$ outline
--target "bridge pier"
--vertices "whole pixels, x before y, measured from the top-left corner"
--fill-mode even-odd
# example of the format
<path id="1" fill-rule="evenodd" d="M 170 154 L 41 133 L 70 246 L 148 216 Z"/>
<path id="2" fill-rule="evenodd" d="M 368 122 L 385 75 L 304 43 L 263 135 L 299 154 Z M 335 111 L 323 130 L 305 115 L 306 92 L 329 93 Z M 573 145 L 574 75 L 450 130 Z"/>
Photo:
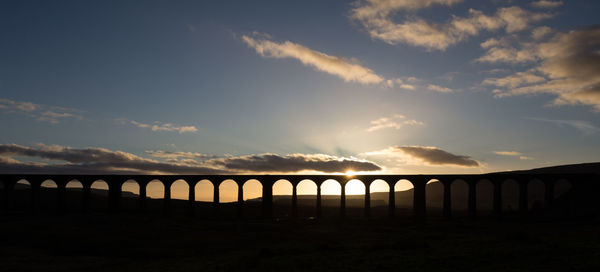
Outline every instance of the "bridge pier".
<path id="1" fill-rule="evenodd" d="M 35 214 L 37 213 L 39 209 L 40 192 L 41 182 L 36 181 L 32 180 L 30 181 L 31 187 L 31 211 L 34 215 Z"/>
<path id="2" fill-rule="evenodd" d="M 292 201 L 292 218 L 297 218 L 297 210 L 298 212 L 297 203 L 298 198 L 297 195 L 297 183 L 295 183 L 293 184 Z"/>
<path id="3" fill-rule="evenodd" d="M 364 214 L 366 218 L 370 218 L 371 216 L 371 207 L 370 188 L 370 184 L 366 185 L 365 186 L 365 193 L 364 202 L 365 200 L 364 207 Z"/>
<path id="4" fill-rule="evenodd" d="M 213 198 L 213 217 L 215 217 L 215 218 L 219 216 L 219 210 L 220 194 L 219 190 L 220 182 L 214 185 Z"/>
<path id="5" fill-rule="evenodd" d="M 91 184 L 88 182 L 86 182 L 82 181 L 83 188 L 82 189 L 82 194 L 83 192 L 82 199 L 82 206 L 83 204 L 82 211 L 84 213 L 88 213 L 90 208 L 91 188 Z M 141 192 L 141 187 L 140 190 Z"/>
<path id="6" fill-rule="evenodd" d="M 468 183 L 468 213 L 469 217 L 473 219 L 474 218 L 476 217 L 476 198 L 477 200 L 476 193 L 476 185 L 477 181 L 475 180 L 469 180 Z"/>
<path id="7" fill-rule="evenodd" d="M 545 182 L 544 180 L 545 188 L 545 196 L 544 194 L 545 200 L 545 207 L 551 207 L 553 204 L 554 199 L 555 181 L 553 180 L 546 180 Z"/>
<path id="8" fill-rule="evenodd" d="M 144 183 L 140 183 L 139 194 L 138 198 L 139 204 L 139 208 L 142 213 L 146 212 L 147 195 L 146 186 L 148 184 Z"/>
<path id="9" fill-rule="evenodd" d="M 163 205 L 163 215 L 170 215 L 171 189 L 171 182 L 168 182 L 164 184 L 164 188 Z"/>
<path id="10" fill-rule="evenodd" d="M 528 181 L 526 180 L 524 181 L 522 180 L 518 182 L 519 186 L 519 213 L 523 216 L 527 215 L 528 209 Z"/>
<path id="11" fill-rule="evenodd" d="M 106 181 L 109 186 L 108 198 L 109 202 L 108 204 L 110 213 L 115 213 L 119 211 L 119 207 L 121 195 L 121 187 L 119 183 L 118 182 L 114 182 Z"/>
<path id="12" fill-rule="evenodd" d="M 66 186 L 66 182 L 68 182 L 69 181 L 61 182 L 57 181 L 57 186 L 56 213 L 60 215 L 65 213 L 65 204 Z"/>
<path id="13" fill-rule="evenodd" d="M 243 189 L 243 184 L 240 186 L 238 186 L 237 206 L 237 217 L 239 218 L 243 218 L 244 216 L 244 208 Z"/>
<path id="14" fill-rule="evenodd" d="M 188 212 L 187 212 L 189 216 L 194 216 L 195 212 L 195 201 L 196 203 L 195 196 L 195 184 L 192 184 L 188 183 L 189 190 L 188 195 Z"/>
<path id="15" fill-rule="evenodd" d="M 346 201 L 345 186 L 345 182 L 341 187 L 340 205 L 340 216 L 341 218 L 345 218 L 346 214 Z"/>
<path id="16" fill-rule="evenodd" d="M 414 191 L 413 201 L 414 201 L 413 205 L 415 217 L 419 220 L 424 220 L 426 217 L 426 182 L 428 181 L 424 180 L 420 179 L 421 180 L 417 180 L 413 181 Z"/>
<path id="17" fill-rule="evenodd" d="M 273 194 L 272 190 L 273 184 L 274 182 L 272 178 L 268 178 L 268 179 L 264 181 L 262 188 L 263 189 L 262 194 L 262 199 L 263 217 L 269 219 L 273 218 Z"/>
<path id="18" fill-rule="evenodd" d="M 444 192 L 443 193 L 443 217 L 447 219 L 450 219 L 452 215 L 451 206 L 451 186 L 452 180 L 447 180 L 441 181 L 440 179 L 440 181 L 443 185 Z"/>
<path id="19" fill-rule="evenodd" d="M 502 215 L 502 180 L 496 180 L 492 182 L 494 186 L 493 191 L 493 215 L 497 217 L 501 217 Z"/>
<path id="20" fill-rule="evenodd" d="M 318 184 L 317 189 L 317 195 L 316 216 L 317 218 L 321 218 L 322 216 L 322 212 L 321 201 L 322 203 L 321 194 L 321 184 Z"/>
<path id="21" fill-rule="evenodd" d="M 389 191 L 388 208 L 388 216 L 390 217 L 394 217 L 395 215 L 395 205 L 396 207 L 395 200 L 395 189 L 393 185 L 389 185 L 390 189 Z"/>

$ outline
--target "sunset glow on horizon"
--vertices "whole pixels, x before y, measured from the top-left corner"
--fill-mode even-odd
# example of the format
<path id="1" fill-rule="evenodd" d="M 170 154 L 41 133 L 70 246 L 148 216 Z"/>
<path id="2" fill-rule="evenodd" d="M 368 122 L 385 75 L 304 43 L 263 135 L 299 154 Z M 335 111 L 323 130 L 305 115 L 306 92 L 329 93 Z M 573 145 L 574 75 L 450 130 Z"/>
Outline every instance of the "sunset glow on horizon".
<path id="1" fill-rule="evenodd" d="M 0 125 L 5 128 L 0 136 L 0 173 L 21 173 L 234 175 L 239 174 L 338 174 L 349 178 L 365 174 L 474 174 L 600 161 L 600 87 L 600 30 L 597 17 L 600 1 L 475 1 L 471 0 L 391 1 L 356 0 L 352 1 L 245 2 L 212 1 L 144 2 L 113 3 L 68 1 L 50 4 L 43 1 L 6 1 L 0 7 L 3 42 L 0 46 Z M 236 183 L 222 183 L 220 201 L 237 201 Z M 251 181 L 243 199 L 260 197 L 261 185 Z M 211 185 L 204 182 L 195 194 L 202 199 L 213 199 Z M 364 184 L 351 181 L 346 188 L 347 195 L 364 194 Z M 340 184 L 325 182 L 321 194 L 340 194 Z M 186 185 L 178 182 L 172 191 L 175 198 L 187 199 Z M 161 198 L 165 188 L 153 183 L 148 188 L 149 197 Z M 301 184 L 297 194 L 314 194 L 315 186 Z M 291 187 L 278 183 L 274 194 L 291 194 Z M 376 184 L 370 191 L 388 191 L 387 185 Z M 140 191 L 131 182 L 126 191 Z M 403 185 L 396 190 L 411 189 Z"/>

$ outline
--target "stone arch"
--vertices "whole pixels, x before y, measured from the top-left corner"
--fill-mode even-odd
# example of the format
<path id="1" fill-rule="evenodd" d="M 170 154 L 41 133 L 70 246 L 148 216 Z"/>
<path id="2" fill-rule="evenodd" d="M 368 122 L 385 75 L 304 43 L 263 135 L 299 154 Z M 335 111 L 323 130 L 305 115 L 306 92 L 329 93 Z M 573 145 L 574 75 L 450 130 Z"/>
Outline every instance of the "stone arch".
<path id="1" fill-rule="evenodd" d="M 395 204 L 396 210 L 396 214 L 401 215 L 399 216 L 406 215 L 410 215 L 413 213 L 414 191 L 414 187 L 413 183 L 409 180 L 405 179 L 401 179 L 395 182 L 394 181 Z"/>
<path id="2" fill-rule="evenodd" d="M 128 180 L 127 180 L 121 184 L 122 197 L 137 197 L 140 193 L 140 187 L 139 183 L 136 180 L 130 179 Z"/>
<path id="3" fill-rule="evenodd" d="M 23 210 L 32 208 L 32 185 L 28 180 L 24 179 L 19 179 L 15 184 L 13 188 L 12 195 L 13 195 L 12 200 L 12 204 L 15 209 Z"/>
<path id="4" fill-rule="evenodd" d="M 477 212 L 483 214 L 491 214 L 493 210 L 494 196 L 494 185 L 492 181 L 488 179 L 482 179 L 477 181 L 476 186 L 476 200 Z"/>
<path id="5" fill-rule="evenodd" d="M 327 179 L 320 184 L 321 192 L 321 210 L 323 218 L 334 217 L 339 216 L 340 212 L 341 204 L 341 190 L 342 186 L 340 182 L 334 179 Z"/>
<path id="6" fill-rule="evenodd" d="M 556 181 L 554 187 L 554 197 L 555 199 L 560 197 L 564 195 L 569 192 L 572 188 L 573 187 L 572 182 L 566 179 L 562 178 L 557 180 Z"/>
<path id="7" fill-rule="evenodd" d="M 538 179 L 539 178 L 534 178 L 528 182 L 527 186 L 528 200 L 528 210 L 537 211 L 541 211 L 545 205 L 545 185 L 542 180 Z"/>
<path id="8" fill-rule="evenodd" d="M 513 179 L 506 179 L 501 182 L 502 205 L 502 209 L 503 213 L 514 213 L 519 211 L 519 185 L 517 181 Z"/>
<path id="9" fill-rule="evenodd" d="M 354 217 L 359 216 L 364 216 L 365 202 L 366 186 L 361 180 L 357 179 L 352 179 L 345 183 L 346 205 L 346 214 Z"/>
<path id="10" fill-rule="evenodd" d="M 293 191 L 293 187 L 292 183 L 288 180 L 284 179 L 279 179 L 272 185 L 274 214 L 277 217 L 289 217 L 291 214 L 292 197 Z"/>
<path id="11" fill-rule="evenodd" d="M 153 179 L 145 185 L 146 187 L 146 194 L 147 198 L 154 199 L 164 199 L 165 184 L 160 180 L 156 179 Z"/>
<path id="12" fill-rule="evenodd" d="M 384 180 L 380 179 L 375 179 L 377 180 L 372 181 L 369 186 L 370 190 L 370 200 L 371 212 L 372 216 L 383 216 L 387 215 L 388 211 L 388 206 L 390 187 L 389 183 Z"/>
<path id="13" fill-rule="evenodd" d="M 317 190 L 318 186 L 313 180 L 307 179 L 302 180 L 296 185 L 298 197 L 298 203 L 297 201 L 298 209 L 298 217 L 315 217 L 316 215 L 315 211 L 316 205 Z"/>
<path id="14" fill-rule="evenodd" d="M 105 181 L 101 179 L 93 181 L 90 186 L 90 193 L 89 206 L 91 210 L 96 211 L 106 211 L 108 202 L 109 202 L 108 198 L 109 184 Z"/>
<path id="15" fill-rule="evenodd" d="M 224 203 L 237 202 L 238 200 L 238 193 L 239 187 L 237 183 L 233 180 L 231 179 L 227 179 L 219 183 L 219 203 Z"/>
<path id="16" fill-rule="evenodd" d="M 196 201 L 203 202 L 213 202 L 214 200 L 214 185 L 211 181 L 206 179 L 202 179 L 196 183 L 194 190 L 195 190 L 195 197 Z"/>
<path id="17" fill-rule="evenodd" d="M 425 202 L 427 212 L 432 215 L 441 216 L 443 211 L 444 192 L 444 188 L 446 185 L 437 179 L 429 179 L 426 184 L 426 198 Z"/>
<path id="18" fill-rule="evenodd" d="M 38 200 L 39 202 L 36 208 L 38 208 L 43 211 L 55 210 L 57 205 L 58 194 L 57 190 L 58 186 L 54 180 L 50 179 L 46 179 L 40 184 Z"/>
<path id="19" fill-rule="evenodd" d="M 58 188 L 58 186 L 56 182 L 54 180 L 50 179 L 45 179 L 40 185 L 40 187 L 45 188 L 50 188 L 54 189 Z"/>
<path id="20" fill-rule="evenodd" d="M 178 179 L 173 182 L 170 186 L 170 198 L 172 199 L 185 200 L 189 200 L 189 185 L 187 181 L 182 179 Z"/>
<path id="21" fill-rule="evenodd" d="M 83 185 L 78 179 L 74 179 L 67 182 L 65 186 L 65 196 L 64 194 L 65 199 L 64 206 L 66 210 L 71 211 L 81 211 L 83 208 Z"/>
<path id="22" fill-rule="evenodd" d="M 458 178 L 460 179 L 453 179 L 450 185 L 451 187 L 451 210 L 453 215 L 457 215 L 464 214 L 468 211 L 469 199 L 469 185 L 466 180 Z"/>
<path id="23" fill-rule="evenodd" d="M 139 207 L 139 197 L 141 185 L 137 181 L 132 179 L 129 179 L 121 184 L 121 199 L 119 200 L 120 204 L 122 210 L 138 211 Z"/>
<path id="24" fill-rule="evenodd" d="M 243 200 L 246 201 L 251 201 L 262 200 L 262 190 L 263 185 L 259 180 L 255 179 L 249 179 L 244 182 L 242 186 L 243 194 Z"/>

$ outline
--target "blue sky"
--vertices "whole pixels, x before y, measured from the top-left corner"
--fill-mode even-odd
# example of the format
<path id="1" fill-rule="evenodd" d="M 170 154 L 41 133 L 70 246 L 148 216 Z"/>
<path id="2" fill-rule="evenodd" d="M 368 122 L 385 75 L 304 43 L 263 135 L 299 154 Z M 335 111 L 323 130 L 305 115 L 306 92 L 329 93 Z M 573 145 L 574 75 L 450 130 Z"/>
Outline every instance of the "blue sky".
<path id="1" fill-rule="evenodd" d="M 521 1 L 400 0 L 392 1 L 3 1 L 0 5 L 0 118 L 0 159 L 2 171 L 51 172 L 55 171 L 184 173 L 311 172 L 324 173 L 354 171 L 401 173 L 478 173 L 600 160 L 600 38 L 597 15 L 600 5 L 594 1 Z"/>

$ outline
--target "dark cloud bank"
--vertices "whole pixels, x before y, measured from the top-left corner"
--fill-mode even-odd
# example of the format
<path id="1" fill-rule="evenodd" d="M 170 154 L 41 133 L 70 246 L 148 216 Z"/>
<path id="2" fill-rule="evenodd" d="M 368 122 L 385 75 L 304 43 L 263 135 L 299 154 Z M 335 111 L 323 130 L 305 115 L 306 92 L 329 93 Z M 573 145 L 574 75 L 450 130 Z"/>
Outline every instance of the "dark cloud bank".
<path id="1" fill-rule="evenodd" d="M 12 144 L 1 144 L 0 149 L 0 173 L 50 173 L 89 174 L 147 174 L 151 173 L 164 174 L 230 174 L 256 172 L 264 172 L 291 173 L 303 171 L 315 171 L 327 173 L 352 171 L 379 171 L 381 167 L 372 162 L 319 154 L 293 154 L 284 156 L 275 154 L 249 155 L 236 157 L 214 158 L 200 161 L 189 158 L 191 153 L 174 154 L 169 161 L 161 161 L 140 157 L 130 153 L 99 148 L 86 148 L 80 149 L 61 146 L 54 146 L 40 145 L 36 148 Z M 38 159 L 33 162 L 26 162 L 15 159 L 14 157 L 26 157 Z"/>

